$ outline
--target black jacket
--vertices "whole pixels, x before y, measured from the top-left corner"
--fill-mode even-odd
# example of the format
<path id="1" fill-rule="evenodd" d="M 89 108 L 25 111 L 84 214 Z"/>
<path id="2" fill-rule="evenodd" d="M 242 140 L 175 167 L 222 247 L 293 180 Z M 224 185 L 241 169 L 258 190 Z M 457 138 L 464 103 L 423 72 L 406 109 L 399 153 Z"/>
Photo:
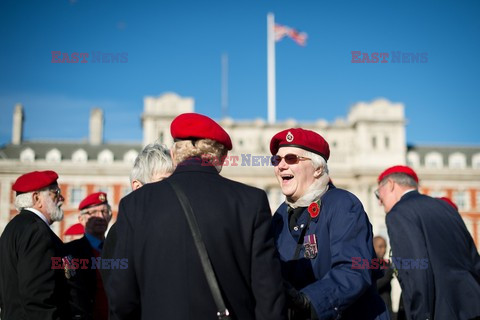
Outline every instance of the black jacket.
<path id="1" fill-rule="evenodd" d="M 184 213 L 174 192 L 166 180 L 146 185 L 121 200 L 116 228 L 116 240 L 113 258 L 128 258 L 128 268 L 123 270 L 112 270 L 106 285 L 111 310 L 115 319 L 216 319 L 216 307 L 209 289 Z M 271 215 L 265 192 L 221 177 L 213 166 L 201 166 L 201 160 L 195 159 L 181 163 L 169 179 L 178 182 L 190 201 L 228 309 L 234 319 L 285 319 L 284 300 L 279 262 L 276 256 L 273 241 L 269 235 Z M 107 241 L 109 247 L 113 242 Z"/>
<path id="2" fill-rule="evenodd" d="M 27 210 L 23 210 L 8 223 L 0 239 L 0 296 L 1 320 L 33 319 L 39 320 L 56 319 L 69 319 L 68 296 L 64 268 L 56 269 L 52 268 L 52 258 L 62 259 L 63 255 L 63 243 L 42 219 L 32 212 Z"/>

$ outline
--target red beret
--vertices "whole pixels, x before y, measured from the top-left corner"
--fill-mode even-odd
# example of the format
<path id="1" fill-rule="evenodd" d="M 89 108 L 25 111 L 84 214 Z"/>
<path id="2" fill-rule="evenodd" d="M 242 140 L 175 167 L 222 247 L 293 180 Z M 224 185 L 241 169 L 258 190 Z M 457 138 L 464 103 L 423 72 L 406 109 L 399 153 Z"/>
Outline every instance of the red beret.
<path id="1" fill-rule="evenodd" d="M 67 235 L 80 235 L 84 234 L 84 228 L 82 224 L 78 223 L 75 224 L 71 226 L 66 230 L 64 234 Z"/>
<path id="2" fill-rule="evenodd" d="M 107 204 L 108 203 L 107 198 L 107 194 L 103 192 L 98 192 L 89 195 L 80 202 L 79 206 L 79 210 L 82 210 L 86 208 L 103 204 Z"/>
<path id="3" fill-rule="evenodd" d="M 19 177 L 11 188 L 19 194 L 23 193 L 30 192 L 42 189 L 56 183 L 58 176 L 56 172 L 48 170 L 49 171 L 36 171 L 25 174 Z"/>
<path id="4" fill-rule="evenodd" d="M 226 131 L 212 119 L 203 115 L 195 113 L 185 113 L 178 116 L 172 121 L 170 129 L 172 137 L 176 139 L 186 140 L 191 139 L 210 139 L 218 142 L 225 146 L 228 150 L 232 150 L 232 143 L 230 137 Z"/>
<path id="5" fill-rule="evenodd" d="M 450 199 L 446 197 L 439 197 L 441 198 L 437 198 L 439 199 L 443 201 L 444 201 L 450 205 L 456 210 L 458 211 L 458 206 Z"/>
<path id="6" fill-rule="evenodd" d="M 417 183 L 419 182 L 418 177 L 414 170 L 407 166 L 397 165 L 398 166 L 394 166 L 387 169 L 379 175 L 378 180 L 379 183 L 387 176 L 391 174 L 398 173 L 403 173 L 408 175 L 412 177 Z"/>
<path id="7" fill-rule="evenodd" d="M 280 147 L 297 147 L 312 152 L 321 156 L 327 161 L 329 158 L 330 153 L 329 146 L 328 142 L 320 135 L 314 131 L 297 128 L 291 128 L 280 132 L 273 136 L 270 143 L 270 150 L 273 155 L 276 155 Z"/>

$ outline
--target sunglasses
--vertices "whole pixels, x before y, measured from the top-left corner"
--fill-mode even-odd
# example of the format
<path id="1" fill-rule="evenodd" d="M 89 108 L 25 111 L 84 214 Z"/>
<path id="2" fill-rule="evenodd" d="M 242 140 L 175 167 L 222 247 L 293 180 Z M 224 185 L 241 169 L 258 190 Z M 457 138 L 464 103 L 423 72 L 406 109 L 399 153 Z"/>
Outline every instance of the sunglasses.
<path id="1" fill-rule="evenodd" d="M 311 159 L 306 157 L 295 155 L 297 154 L 287 154 L 284 156 L 275 155 L 271 157 L 271 162 L 273 166 L 278 166 L 280 162 L 281 162 L 283 158 L 287 164 L 290 165 L 296 164 L 300 162 L 298 161 L 305 160 L 311 160 Z"/>

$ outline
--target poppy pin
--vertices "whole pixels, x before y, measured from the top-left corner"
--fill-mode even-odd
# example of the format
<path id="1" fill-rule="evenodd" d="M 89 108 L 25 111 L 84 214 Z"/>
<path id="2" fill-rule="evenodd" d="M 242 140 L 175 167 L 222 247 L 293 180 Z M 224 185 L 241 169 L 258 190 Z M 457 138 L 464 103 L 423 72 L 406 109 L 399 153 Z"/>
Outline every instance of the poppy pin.
<path id="1" fill-rule="evenodd" d="M 317 202 L 313 202 L 309 205 L 308 209 L 309 215 L 310 213 L 311 218 L 316 218 L 318 216 L 320 212 L 320 208 Z"/>

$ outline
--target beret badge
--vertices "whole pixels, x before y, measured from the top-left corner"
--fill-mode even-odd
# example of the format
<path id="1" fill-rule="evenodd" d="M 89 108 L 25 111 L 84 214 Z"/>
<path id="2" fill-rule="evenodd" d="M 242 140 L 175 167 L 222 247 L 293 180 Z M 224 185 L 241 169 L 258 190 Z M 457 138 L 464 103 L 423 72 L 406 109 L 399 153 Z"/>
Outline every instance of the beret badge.
<path id="1" fill-rule="evenodd" d="M 100 194 L 99 197 L 99 201 L 104 202 L 105 202 L 106 198 L 104 194 Z"/>
<path id="2" fill-rule="evenodd" d="M 286 136 L 286 141 L 288 142 L 292 142 L 294 138 L 293 134 L 289 131 Z"/>

